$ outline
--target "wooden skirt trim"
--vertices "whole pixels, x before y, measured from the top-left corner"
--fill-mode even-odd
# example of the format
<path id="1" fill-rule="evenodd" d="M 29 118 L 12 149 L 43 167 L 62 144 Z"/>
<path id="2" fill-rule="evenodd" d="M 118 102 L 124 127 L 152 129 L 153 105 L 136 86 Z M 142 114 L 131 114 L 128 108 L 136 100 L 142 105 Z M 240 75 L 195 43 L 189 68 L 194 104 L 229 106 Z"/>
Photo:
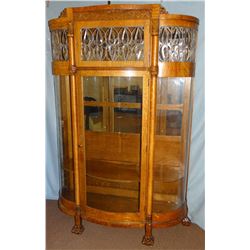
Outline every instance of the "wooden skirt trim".
<path id="1" fill-rule="evenodd" d="M 134 220 L 135 221 L 124 221 L 122 220 L 123 218 L 122 214 L 118 214 L 119 220 L 115 220 L 114 218 L 110 218 L 107 216 L 103 217 L 99 216 L 95 216 L 91 213 L 86 213 L 89 215 L 83 214 L 82 213 L 82 218 L 85 220 L 95 223 L 107 226 L 117 227 L 134 228 L 140 228 L 144 227 L 145 223 L 145 221 L 140 219 L 138 216 L 138 221 Z M 153 214 L 153 217 L 152 224 L 154 228 L 163 228 L 172 226 L 181 223 L 182 219 L 186 216 L 187 210 L 186 206 L 184 204 L 184 206 L 176 210 L 166 213 Z M 73 216 L 75 215 L 75 203 L 71 201 L 67 200 L 61 196 L 58 201 L 58 206 L 61 211 L 68 215 Z M 100 213 L 103 213 L 101 210 Z M 91 210 L 93 209 L 88 209 Z"/>
<path id="2" fill-rule="evenodd" d="M 194 77 L 195 73 L 195 64 L 190 62 L 159 62 L 159 70 L 158 77 Z M 71 75 L 72 73 L 69 66 L 69 62 L 67 61 L 53 61 L 52 64 L 52 71 L 53 75 Z M 141 74 L 137 72 L 139 71 L 134 68 L 133 68 L 131 73 L 131 69 L 120 73 L 128 73 L 128 76 L 136 76 Z M 83 71 L 83 73 L 85 69 L 76 67 L 77 71 L 79 69 Z M 94 74 L 94 75 L 98 75 L 95 69 Z M 105 75 L 109 75 L 110 74 L 106 71 Z M 115 73 L 111 72 L 112 76 Z"/>
<path id="3" fill-rule="evenodd" d="M 87 220 L 87 221 L 102 225 L 107 226 L 117 227 L 132 228 L 140 228 L 144 227 L 145 223 L 143 222 L 131 222 L 115 221 L 103 220 L 99 218 L 98 219 L 93 217 L 89 217 L 83 216 L 83 219 Z"/>
<path id="4" fill-rule="evenodd" d="M 192 28 L 197 29 L 199 24 L 199 19 L 195 17 L 186 15 L 171 14 L 167 13 L 169 14 L 161 14 L 160 17 L 160 26 L 175 26 Z"/>
<path id="5" fill-rule="evenodd" d="M 153 214 L 153 218 L 152 223 L 153 223 L 153 227 L 157 228 L 173 226 L 174 225 L 181 223 L 182 219 L 186 216 L 187 210 L 186 205 L 183 205 L 182 207 L 178 209 L 167 213 L 157 214 Z"/>
<path id="6" fill-rule="evenodd" d="M 67 200 L 61 196 L 58 201 L 58 206 L 61 211 L 68 215 L 73 216 L 75 215 L 75 203 L 71 201 Z"/>
<path id="7" fill-rule="evenodd" d="M 53 61 L 52 64 L 52 74 L 55 75 L 69 75 L 71 74 L 70 70 L 69 61 Z"/>

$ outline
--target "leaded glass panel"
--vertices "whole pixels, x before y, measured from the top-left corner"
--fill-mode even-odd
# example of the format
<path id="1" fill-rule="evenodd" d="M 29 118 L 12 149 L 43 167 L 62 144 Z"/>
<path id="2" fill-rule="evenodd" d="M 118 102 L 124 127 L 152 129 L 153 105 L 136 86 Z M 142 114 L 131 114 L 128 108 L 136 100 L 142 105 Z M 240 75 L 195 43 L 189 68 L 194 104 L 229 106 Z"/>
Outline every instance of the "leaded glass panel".
<path id="1" fill-rule="evenodd" d="M 64 61 L 68 60 L 69 57 L 68 52 L 68 41 L 67 37 L 68 31 L 66 30 L 53 30 L 52 32 L 51 30 L 51 35 L 52 53 L 52 58 L 53 60 Z"/>
<path id="2" fill-rule="evenodd" d="M 100 27 L 96 28 L 82 28 L 81 31 L 82 46 L 81 49 L 81 60 L 86 61 L 143 61 L 144 57 L 144 27 Z"/>
<path id="3" fill-rule="evenodd" d="M 197 33 L 196 29 L 186 27 L 166 26 L 160 26 L 159 43 L 159 62 L 195 62 L 195 49 Z"/>

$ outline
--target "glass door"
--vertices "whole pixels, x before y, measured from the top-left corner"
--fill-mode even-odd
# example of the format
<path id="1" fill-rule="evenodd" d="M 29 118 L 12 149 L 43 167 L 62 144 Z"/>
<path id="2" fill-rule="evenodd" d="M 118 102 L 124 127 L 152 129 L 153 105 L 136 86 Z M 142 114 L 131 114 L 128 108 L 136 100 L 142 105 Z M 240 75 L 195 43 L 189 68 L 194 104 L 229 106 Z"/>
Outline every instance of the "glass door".
<path id="1" fill-rule="evenodd" d="M 141 207 L 143 206 L 140 191 L 143 183 L 145 171 L 141 171 L 145 166 L 145 159 L 141 156 L 145 150 L 142 141 L 145 140 L 145 136 L 142 132 L 143 125 L 146 121 L 146 114 L 147 110 L 143 108 L 148 101 L 143 101 L 145 95 L 147 91 L 144 94 L 145 77 L 141 76 L 99 76 L 87 75 L 81 77 L 81 84 L 84 116 L 82 117 L 84 126 L 85 148 L 85 154 L 86 206 L 108 212 L 127 213 L 139 213 Z"/>

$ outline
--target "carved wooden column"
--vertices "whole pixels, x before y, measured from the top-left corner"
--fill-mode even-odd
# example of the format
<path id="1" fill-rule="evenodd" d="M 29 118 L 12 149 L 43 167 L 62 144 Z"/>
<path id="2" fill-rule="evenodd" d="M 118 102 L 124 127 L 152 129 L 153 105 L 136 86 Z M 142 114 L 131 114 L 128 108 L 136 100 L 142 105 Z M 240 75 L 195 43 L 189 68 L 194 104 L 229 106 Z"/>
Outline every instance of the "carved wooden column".
<path id="1" fill-rule="evenodd" d="M 69 25 L 68 37 L 69 55 L 69 65 L 71 74 L 70 75 L 70 80 L 71 102 L 72 121 L 73 143 L 73 148 L 74 162 L 75 184 L 75 215 L 74 217 L 75 223 L 72 229 L 72 233 L 79 234 L 81 234 L 84 230 L 82 223 L 81 213 L 80 202 L 79 179 L 79 174 L 78 153 L 78 138 L 77 125 L 76 98 L 77 100 L 76 93 L 76 75 L 75 77 L 76 69 L 75 65 L 74 46 L 73 25 L 71 22 Z"/>
<path id="2" fill-rule="evenodd" d="M 147 202 L 145 230 L 145 234 L 142 241 L 142 244 L 149 245 L 154 245 L 154 238 L 152 234 L 152 213 L 153 191 L 153 176 L 154 154 L 155 135 L 156 115 L 156 107 L 157 91 L 156 93 L 157 88 L 158 66 L 158 58 L 159 36 L 159 19 L 160 9 L 161 8 L 157 7 L 152 9 L 151 31 L 151 66 L 150 71 L 151 75 L 150 90 L 150 112 L 149 135 L 149 150 L 148 179 Z"/>

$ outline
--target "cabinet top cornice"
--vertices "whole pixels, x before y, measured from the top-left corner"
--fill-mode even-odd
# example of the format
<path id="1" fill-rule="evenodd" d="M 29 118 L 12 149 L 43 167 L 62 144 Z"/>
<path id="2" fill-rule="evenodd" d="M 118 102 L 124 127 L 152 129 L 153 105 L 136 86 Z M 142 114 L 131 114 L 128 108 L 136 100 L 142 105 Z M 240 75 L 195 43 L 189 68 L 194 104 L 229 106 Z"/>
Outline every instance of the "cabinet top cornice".
<path id="1" fill-rule="evenodd" d="M 79 7 L 73 7 L 65 8 L 60 14 L 59 18 L 51 19 L 49 22 L 49 26 L 50 26 L 56 23 L 76 21 L 106 20 L 126 20 L 151 19 L 170 20 L 174 22 L 178 22 L 179 20 L 194 23 L 196 26 L 199 22 L 198 18 L 192 16 L 175 14 L 169 14 L 165 8 L 159 4 L 112 4 L 110 5 L 102 5 Z"/>

